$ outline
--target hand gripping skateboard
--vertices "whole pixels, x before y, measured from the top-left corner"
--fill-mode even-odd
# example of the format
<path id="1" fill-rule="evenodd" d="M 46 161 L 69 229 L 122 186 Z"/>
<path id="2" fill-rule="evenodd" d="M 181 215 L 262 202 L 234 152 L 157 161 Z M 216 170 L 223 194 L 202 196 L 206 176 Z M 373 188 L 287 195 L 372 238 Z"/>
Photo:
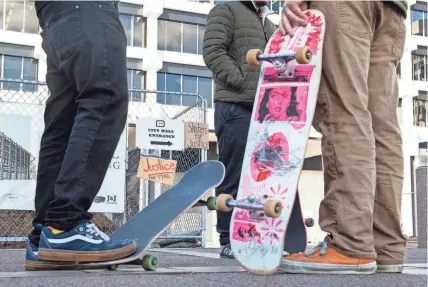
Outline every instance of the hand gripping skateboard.
<path id="1" fill-rule="evenodd" d="M 323 39 L 325 30 L 324 15 L 318 10 L 307 10 L 306 14 L 310 20 L 306 27 L 294 27 L 294 37 L 283 36 L 278 29 L 268 42 L 264 52 L 260 50 L 249 50 L 247 54 L 247 63 L 251 65 L 261 65 L 260 77 L 249 131 L 239 187 L 236 200 L 229 195 L 222 195 L 217 198 L 217 208 L 225 213 L 233 211 L 230 229 L 231 245 L 235 258 L 244 269 L 257 274 L 272 274 L 280 267 L 284 249 L 289 253 L 305 251 L 307 242 L 305 224 L 309 226 L 313 225 L 313 220 L 303 218 L 297 189 L 316 104 L 321 72 Z"/>
<path id="2" fill-rule="evenodd" d="M 182 178 L 178 184 L 163 193 L 157 198 L 128 221 L 111 234 L 111 239 L 114 241 L 126 239 L 134 239 L 137 243 L 137 251 L 133 254 L 124 258 L 110 261 L 96 262 L 76 262 L 58 263 L 55 267 L 50 263 L 51 269 L 106 269 L 113 270 L 117 269 L 119 265 L 126 264 L 132 265 L 139 264 L 147 271 L 153 271 L 159 266 L 159 260 L 154 256 L 145 254 L 150 244 L 163 232 L 168 228 L 175 219 L 188 209 L 194 206 L 207 206 L 209 210 L 216 210 L 216 197 L 210 197 L 206 200 L 202 200 L 202 197 L 211 190 L 216 187 L 223 181 L 225 173 L 225 167 L 221 162 L 211 160 L 199 164 L 190 169 Z"/>

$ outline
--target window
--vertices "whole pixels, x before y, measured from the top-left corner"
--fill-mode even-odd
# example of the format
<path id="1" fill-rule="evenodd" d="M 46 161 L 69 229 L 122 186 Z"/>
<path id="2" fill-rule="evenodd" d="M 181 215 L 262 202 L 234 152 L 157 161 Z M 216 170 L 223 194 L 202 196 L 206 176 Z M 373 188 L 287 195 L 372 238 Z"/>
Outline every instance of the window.
<path id="1" fill-rule="evenodd" d="M 195 54 L 202 54 L 202 45 L 205 29 L 205 25 L 190 24 L 186 23 L 163 20 L 158 20 L 158 50 L 159 50 L 188 53 Z"/>
<path id="2" fill-rule="evenodd" d="M 427 24 L 428 20 L 427 3 L 418 1 L 413 5 L 411 7 L 411 13 L 410 17 L 411 23 L 411 33 L 414 35 L 423 36 L 427 37 L 428 35 Z"/>
<path id="3" fill-rule="evenodd" d="M 127 39 L 127 45 L 134 47 L 146 47 L 146 18 L 136 15 L 120 14 L 120 20 L 124 28 Z"/>
<path id="4" fill-rule="evenodd" d="M 2 83 L 1 89 L 6 90 L 20 91 L 29 92 L 36 92 L 36 84 L 19 82 L 23 80 L 26 81 L 37 81 L 37 76 L 38 66 L 37 61 L 31 58 L 13 56 L 5 55 L 0 55 L 1 73 L 1 78 L 5 79 Z"/>
<path id="5" fill-rule="evenodd" d="M 268 5 L 269 8 L 273 11 L 277 13 L 279 13 L 281 11 L 285 1 L 283 0 L 271 0 L 269 4 Z"/>
<path id="6" fill-rule="evenodd" d="M 428 59 L 426 51 L 426 47 L 422 47 L 418 46 L 418 50 L 412 53 L 412 68 L 413 80 L 420 81 L 428 81 L 427 72 L 427 67 Z"/>
<path id="7" fill-rule="evenodd" d="M 413 107 L 414 123 L 413 121 L 414 126 L 425 127 L 427 127 L 428 107 L 427 92 L 421 91 L 419 91 L 419 96 L 413 99 Z"/>
<path id="8" fill-rule="evenodd" d="M 130 101 L 135 102 L 141 102 L 142 100 L 142 92 L 139 90 L 144 90 L 145 84 L 145 75 L 143 71 L 134 69 L 127 69 L 127 73 L 128 89 L 133 90 L 138 90 L 136 91 L 130 91 L 128 92 Z"/>
<path id="9" fill-rule="evenodd" d="M 396 73 L 398 78 L 401 79 L 401 62 L 399 62 L 396 68 Z"/>
<path id="10" fill-rule="evenodd" d="M 0 25 L 1 29 L 9 31 L 22 32 L 27 33 L 38 34 L 39 30 L 39 24 L 37 17 L 34 6 L 33 1 L 28 0 L 18 1 L 0 0 Z"/>
<path id="11" fill-rule="evenodd" d="M 198 94 L 207 101 L 208 108 L 212 108 L 213 96 L 213 82 L 211 78 L 184 75 L 165 73 L 158 72 L 157 77 L 157 90 L 162 91 L 185 93 L 193 93 Z M 169 105 L 176 105 L 189 106 L 197 103 L 197 98 L 191 96 L 167 94 L 157 94 L 157 103 Z"/>

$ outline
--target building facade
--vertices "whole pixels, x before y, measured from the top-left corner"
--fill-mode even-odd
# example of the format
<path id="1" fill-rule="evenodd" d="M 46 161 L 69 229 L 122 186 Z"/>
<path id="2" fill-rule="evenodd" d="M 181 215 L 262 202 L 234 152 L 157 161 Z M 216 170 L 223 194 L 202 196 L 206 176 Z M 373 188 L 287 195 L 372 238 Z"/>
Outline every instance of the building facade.
<path id="1" fill-rule="evenodd" d="M 128 80 L 129 88 L 137 90 L 153 90 L 197 93 L 205 100 L 208 109 L 207 120 L 212 131 L 214 127 L 213 93 L 214 87 L 210 71 L 206 68 L 202 58 L 202 44 L 207 15 L 214 4 L 221 1 L 158 0 L 125 0 L 120 3 L 120 18 L 128 38 Z M 428 131 L 427 122 L 428 100 L 427 49 L 428 45 L 427 12 L 427 1 L 410 0 L 411 11 L 406 21 L 407 36 L 405 53 L 397 69 L 400 85 L 400 102 L 397 113 L 403 133 L 405 161 L 405 185 L 403 191 L 403 231 L 410 236 L 415 234 L 415 200 L 413 184 L 413 172 L 419 165 L 426 164 L 426 156 L 419 147 L 419 143 L 427 140 Z M 32 1 L 14 1 L 0 0 L 0 78 L 44 82 L 46 71 L 46 57 L 41 47 L 40 30 Z M 302 200 L 307 200 L 307 215 L 317 219 L 317 207 L 323 193 L 320 148 L 320 135 L 312 130 L 307 151 L 304 172 L 301 178 L 302 187 L 307 194 Z M 155 94 L 151 97 L 143 96 L 138 92 L 130 92 L 130 111 L 134 105 L 162 105 L 172 108 L 192 105 L 196 99 L 178 95 Z M 14 93 L 30 93 L 37 89 L 36 84 L 11 82 L 3 80 L 0 88 L 3 92 Z M 216 137 L 211 131 L 209 157 L 216 158 Z M 276 12 L 280 11 L 283 1 L 273 1 L 269 6 Z M 310 200 L 316 191 L 318 200 Z M 279 17 L 271 18 L 277 21 Z"/>

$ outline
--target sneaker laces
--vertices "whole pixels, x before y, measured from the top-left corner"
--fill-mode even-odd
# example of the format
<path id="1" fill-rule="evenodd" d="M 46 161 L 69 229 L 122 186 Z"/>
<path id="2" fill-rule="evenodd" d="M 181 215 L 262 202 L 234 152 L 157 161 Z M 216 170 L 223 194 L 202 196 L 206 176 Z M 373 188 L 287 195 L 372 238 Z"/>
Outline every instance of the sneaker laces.
<path id="1" fill-rule="evenodd" d="M 89 222 L 86 226 L 87 229 L 86 232 L 92 235 L 98 236 L 102 238 L 103 240 L 107 242 L 111 240 L 110 239 L 109 236 L 108 236 L 100 230 L 98 228 L 95 224 L 89 224 Z"/>
<path id="2" fill-rule="evenodd" d="M 325 255 L 325 254 L 327 250 L 327 246 L 328 248 L 327 242 L 323 241 L 317 245 L 315 246 L 307 252 L 305 254 L 306 258 L 307 257 L 311 255 L 316 252 L 320 247 L 321 249 L 319 253 L 321 255 Z"/>

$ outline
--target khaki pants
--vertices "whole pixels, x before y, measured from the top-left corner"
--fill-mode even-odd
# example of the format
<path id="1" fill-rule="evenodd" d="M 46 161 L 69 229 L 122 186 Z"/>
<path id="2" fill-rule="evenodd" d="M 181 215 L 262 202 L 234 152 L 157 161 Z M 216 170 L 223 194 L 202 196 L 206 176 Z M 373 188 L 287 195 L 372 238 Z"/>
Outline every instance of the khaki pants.
<path id="1" fill-rule="evenodd" d="M 309 8 L 321 10 L 325 14 L 326 23 L 322 75 L 317 109 L 315 113 L 313 125 L 322 135 L 322 148 L 324 168 L 325 197 L 320 206 L 319 216 L 321 229 L 329 234 L 326 240 L 338 251 L 350 257 L 376 259 L 379 264 L 403 264 L 406 239 L 401 230 L 401 196 L 403 184 L 403 165 L 402 142 L 397 116 L 398 98 L 398 86 L 396 74 L 396 66 L 404 51 L 405 33 L 404 16 L 393 3 L 374 1 L 313 1 Z"/>

